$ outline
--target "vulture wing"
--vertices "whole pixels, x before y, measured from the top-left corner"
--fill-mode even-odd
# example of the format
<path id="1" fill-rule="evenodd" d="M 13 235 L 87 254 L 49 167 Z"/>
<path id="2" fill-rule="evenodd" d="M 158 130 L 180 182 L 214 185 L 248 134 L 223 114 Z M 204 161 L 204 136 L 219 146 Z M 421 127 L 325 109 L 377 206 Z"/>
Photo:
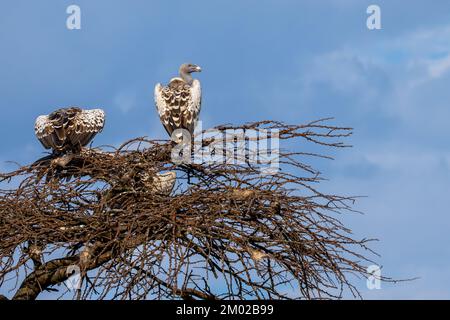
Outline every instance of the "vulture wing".
<path id="1" fill-rule="evenodd" d="M 190 89 L 190 98 L 188 102 L 188 106 L 187 111 L 184 118 L 184 126 L 192 133 L 194 132 L 195 126 L 199 116 L 201 108 L 201 102 L 202 98 L 200 81 L 194 80 L 192 85 Z"/>
<path id="2" fill-rule="evenodd" d="M 36 121 L 35 126 L 35 133 L 38 139 L 46 149 L 52 149 L 58 151 L 63 151 L 65 147 L 68 133 L 73 126 L 73 121 L 77 114 L 82 113 L 81 109 L 73 107 L 74 108 L 59 109 L 46 116 L 39 116 Z"/>
<path id="3" fill-rule="evenodd" d="M 69 133 L 69 143 L 74 146 L 78 145 L 83 147 L 89 144 L 96 135 L 103 130 L 105 122 L 105 114 L 103 110 L 99 109 L 94 109 L 92 110 L 84 110 L 76 116 L 73 122 L 73 125 Z"/>
<path id="4" fill-rule="evenodd" d="M 45 149 L 49 149 L 53 148 L 54 144 L 53 146 L 52 135 L 54 134 L 54 130 L 51 122 L 48 118 L 48 116 L 40 116 L 36 119 L 35 126 L 35 134 L 38 139 L 44 147 Z"/>
<path id="5" fill-rule="evenodd" d="M 105 115 L 103 111 L 99 109 L 91 110 L 83 110 L 79 108 L 73 107 L 71 108 L 59 109 L 47 116 L 39 116 L 36 121 L 35 126 L 35 133 L 38 139 L 46 149 L 52 149 L 55 151 L 63 152 L 69 150 L 75 151 L 86 145 L 92 140 L 95 135 L 103 129 L 105 120 Z"/>

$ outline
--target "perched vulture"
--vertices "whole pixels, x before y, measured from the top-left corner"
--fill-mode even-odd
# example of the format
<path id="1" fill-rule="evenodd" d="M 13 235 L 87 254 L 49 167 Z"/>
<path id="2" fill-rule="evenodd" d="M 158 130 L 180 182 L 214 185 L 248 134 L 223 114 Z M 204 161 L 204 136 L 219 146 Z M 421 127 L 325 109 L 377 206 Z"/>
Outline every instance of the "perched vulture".
<path id="1" fill-rule="evenodd" d="M 176 173 L 172 171 L 164 173 L 158 173 L 155 178 L 154 181 L 154 190 L 158 193 L 166 195 L 169 195 L 172 191 L 175 185 L 176 179 Z"/>
<path id="2" fill-rule="evenodd" d="M 90 143 L 97 133 L 101 132 L 105 123 L 105 115 L 104 111 L 100 109 L 84 110 L 77 107 L 71 107 L 57 110 L 48 115 L 39 116 L 36 120 L 35 127 L 35 134 L 39 140 L 46 149 L 52 149 L 54 154 L 63 154 L 68 152 L 79 153 L 83 147 Z"/>
<path id="3" fill-rule="evenodd" d="M 176 129 L 186 129 L 192 136 L 196 123 L 198 119 L 201 107 L 201 88 L 200 81 L 192 77 L 192 72 L 201 72 L 201 68 L 193 64 L 182 64 L 179 70 L 180 77 L 172 78 L 167 86 L 163 86 L 158 83 L 155 88 L 155 99 L 156 107 L 163 125 L 170 137 Z M 175 137 L 177 142 L 182 139 L 182 134 L 179 134 Z"/>
<path id="4" fill-rule="evenodd" d="M 153 192 L 164 195 L 169 195 L 172 191 L 175 185 L 176 179 L 176 172 L 172 171 L 163 173 L 159 173 L 155 176 L 151 178 L 148 174 L 143 175 L 142 179 L 152 190 Z"/>

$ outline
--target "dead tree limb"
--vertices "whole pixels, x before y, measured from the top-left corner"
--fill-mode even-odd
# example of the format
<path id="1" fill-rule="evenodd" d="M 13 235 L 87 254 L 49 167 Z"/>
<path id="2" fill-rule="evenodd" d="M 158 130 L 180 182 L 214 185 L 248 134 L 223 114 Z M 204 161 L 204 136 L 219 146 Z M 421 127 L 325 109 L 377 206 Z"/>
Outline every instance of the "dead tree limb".
<path id="1" fill-rule="evenodd" d="M 260 166 L 244 161 L 237 163 L 202 163 L 178 165 L 171 160 L 171 143 L 138 138 L 127 142 L 117 149 L 109 150 L 91 149 L 63 161 L 48 156 L 33 164 L 0 176 L 4 189 L 0 189 L 0 287 L 13 285 L 25 274 L 25 279 L 18 285 L 12 299 L 36 299 L 43 291 L 56 288 L 65 291 L 61 284 L 68 279 L 67 268 L 76 264 L 81 270 L 82 285 L 72 296 L 79 299 L 257 299 L 340 298 L 345 289 L 359 297 L 357 287 L 352 283 L 350 275 L 367 277 L 366 267 L 374 253 L 366 246 L 370 239 L 354 240 L 350 230 L 339 221 L 339 214 L 351 211 L 355 198 L 322 193 L 317 189 L 323 178 L 307 161 L 312 158 L 330 156 L 306 150 L 310 144 L 324 149 L 349 147 L 340 140 L 351 135 L 351 129 L 328 125 L 329 118 L 303 125 L 290 125 L 269 121 L 248 124 L 239 127 L 221 126 L 216 129 L 277 130 L 281 143 L 280 170 L 269 175 L 261 174 Z M 178 176 L 176 189 L 170 195 L 157 193 L 149 178 L 165 170 L 176 171 Z M 301 150 L 283 151 L 286 144 Z M 192 178 L 186 183 L 188 175 Z"/>

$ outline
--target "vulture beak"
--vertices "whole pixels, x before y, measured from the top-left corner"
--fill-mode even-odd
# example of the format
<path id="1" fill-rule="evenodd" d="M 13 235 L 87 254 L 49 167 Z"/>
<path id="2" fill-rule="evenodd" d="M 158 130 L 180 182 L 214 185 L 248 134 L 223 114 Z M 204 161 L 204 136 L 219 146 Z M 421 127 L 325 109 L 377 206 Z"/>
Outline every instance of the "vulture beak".
<path id="1" fill-rule="evenodd" d="M 202 70 L 200 66 L 196 66 L 195 71 L 197 72 L 201 72 Z"/>

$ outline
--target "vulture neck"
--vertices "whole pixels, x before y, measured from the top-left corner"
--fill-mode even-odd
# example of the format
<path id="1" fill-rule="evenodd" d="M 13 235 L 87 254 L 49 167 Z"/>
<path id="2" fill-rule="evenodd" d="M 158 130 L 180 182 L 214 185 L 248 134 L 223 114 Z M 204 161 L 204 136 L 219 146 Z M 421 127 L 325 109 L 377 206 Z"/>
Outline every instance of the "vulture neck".
<path id="1" fill-rule="evenodd" d="M 191 86 L 193 82 L 194 79 L 193 78 L 191 74 L 184 71 L 180 71 L 180 76 L 187 84 Z"/>

